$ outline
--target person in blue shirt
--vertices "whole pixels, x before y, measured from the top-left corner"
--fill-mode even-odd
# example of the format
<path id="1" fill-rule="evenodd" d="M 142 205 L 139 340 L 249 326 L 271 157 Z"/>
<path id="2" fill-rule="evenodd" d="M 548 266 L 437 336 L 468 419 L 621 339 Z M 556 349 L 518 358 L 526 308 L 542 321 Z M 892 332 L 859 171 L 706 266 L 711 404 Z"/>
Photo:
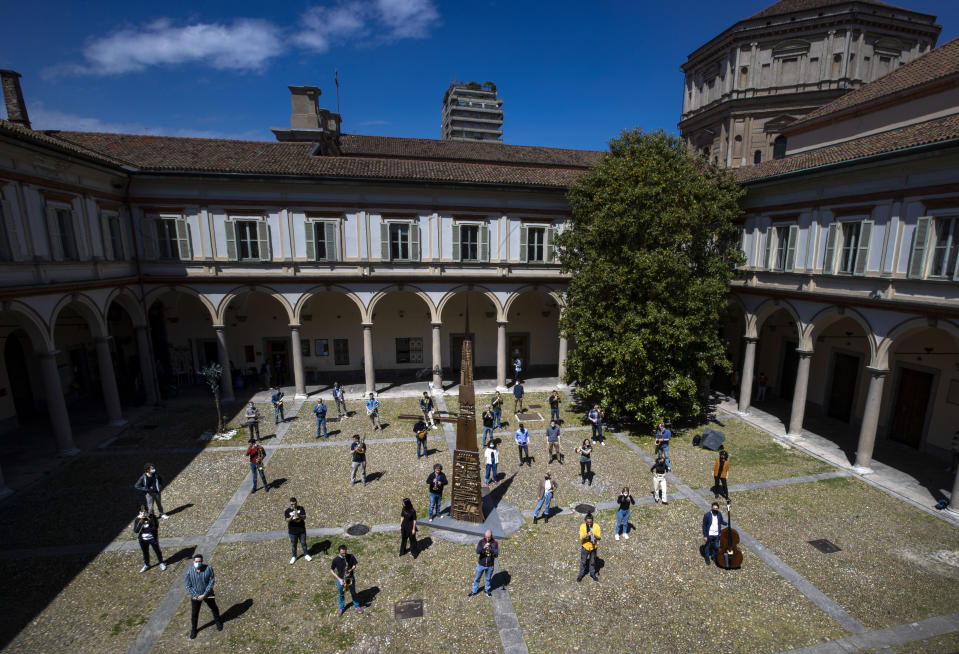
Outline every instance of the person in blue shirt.
<path id="1" fill-rule="evenodd" d="M 338 412 L 338 422 L 344 415 L 349 416 L 345 400 L 345 395 L 343 390 L 338 381 L 334 383 L 332 391 L 333 398 Z"/>
<path id="2" fill-rule="evenodd" d="M 514 398 L 514 415 L 523 411 L 523 398 L 525 393 L 522 380 L 519 380 L 514 386 L 512 391 Z"/>
<path id="3" fill-rule="evenodd" d="M 210 608 L 218 631 L 222 631 L 223 627 L 219 610 L 214 598 L 214 585 L 215 581 L 213 567 L 203 564 L 203 555 L 197 554 L 193 557 L 193 568 L 188 570 L 185 579 L 186 588 L 191 600 L 191 622 L 190 639 L 194 639 L 197 634 L 198 617 L 201 605 L 205 601 Z"/>
<path id="4" fill-rule="evenodd" d="M 275 424 L 279 424 L 281 422 L 285 422 L 283 402 L 284 393 L 277 388 L 274 388 L 270 398 L 274 408 Z"/>
<path id="5" fill-rule="evenodd" d="M 327 426 L 326 425 L 327 407 L 320 397 L 312 410 L 316 417 L 316 439 L 321 438 L 321 428 L 322 430 L 322 436 L 328 438 Z"/>
<path id="6" fill-rule="evenodd" d="M 368 400 L 366 400 L 366 409 L 373 431 L 381 429 L 380 420 L 378 414 L 379 403 L 374 394 L 371 392 Z"/>
<path id="7" fill-rule="evenodd" d="M 671 472 L 669 453 L 669 446 L 672 434 L 671 429 L 671 423 L 660 423 L 656 435 L 656 452 L 663 457 L 668 472 Z"/>
<path id="8" fill-rule="evenodd" d="M 502 428 L 502 423 L 501 419 L 503 407 L 503 400 L 499 391 L 496 391 L 495 394 L 490 403 L 490 407 L 492 411 L 495 422 L 495 428 L 498 429 Z"/>
<path id="9" fill-rule="evenodd" d="M 595 404 L 592 409 L 588 412 L 587 417 L 591 424 L 592 432 L 592 442 L 598 442 L 604 446 L 605 444 L 602 427 L 603 419 L 603 413 L 599 404 Z"/>
<path id="10" fill-rule="evenodd" d="M 520 423 L 514 437 L 514 439 L 518 447 L 518 451 L 520 463 L 520 467 L 524 464 L 524 455 L 527 467 L 531 467 L 528 447 L 529 443 L 529 430 L 521 423 Z"/>

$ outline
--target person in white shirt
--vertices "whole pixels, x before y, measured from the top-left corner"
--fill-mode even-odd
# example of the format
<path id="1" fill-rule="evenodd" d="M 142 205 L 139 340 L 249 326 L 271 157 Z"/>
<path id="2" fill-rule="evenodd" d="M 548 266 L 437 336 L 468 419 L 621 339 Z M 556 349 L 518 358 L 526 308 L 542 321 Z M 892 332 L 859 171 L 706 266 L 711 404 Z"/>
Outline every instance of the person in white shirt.
<path id="1" fill-rule="evenodd" d="M 715 502 L 711 504 L 711 510 L 704 514 L 702 522 L 703 545 L 700 550 L 708 566 L 719 551 L 719 546 L 720 534 L 722 527 L 726 525 L 726 521 L 719 509 L 719 504 Z"/>
<path id="2" fill-rule="evenodd" d="M 499 456 L 495 441 L 490 440 L 485 451 L 486 475 L 485 474 L 486 487 L 497 483 L 497 467 Z"/>
<path id="3" fill-rule="evenodd" d="M 541 516 L 548 524 L 550 510 L 550 505 L 555 492 L 556 486 L 555 482 L 551 479 L 551 473 L 547 471 L 541 484 L 541 491 L 539 500 L 534 513 L 534 525 Z"/>

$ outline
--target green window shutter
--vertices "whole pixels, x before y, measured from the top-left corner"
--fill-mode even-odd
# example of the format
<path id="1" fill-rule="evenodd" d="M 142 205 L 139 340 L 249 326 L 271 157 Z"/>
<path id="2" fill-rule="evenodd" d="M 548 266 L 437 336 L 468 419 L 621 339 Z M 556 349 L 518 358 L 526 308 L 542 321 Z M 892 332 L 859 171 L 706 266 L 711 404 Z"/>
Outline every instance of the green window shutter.
<path id="1" fill-rule="evenodd" d="M 545 253 L 545 262 L 553 262 L 555 259 L 555 246 L 554 246 L 556 235 L 556 229 L 553 225 L 547 228 L 545 235 L 545 241 L 544 245 Z"/>
<path id="2" fill-rule="evenodd" d="M 101 212 L 99 221 L 101 234 L 101 240 L 104 252 L 104 259 L 113 261 L 117 258 L 113 250 L 111 234 L 109 224 L 109 220 L 107 216 Z"/>
<path id="3" fill-rule="evenodd" d="M 461 248 L 460 225 L 456 224 L 452 224 L 452 259 L 455 263 L 461 261 Z"/>
<path id="4" fill-rule="evenodd" d="M 824 260 L 823 265 L 823 274 L 834 274 L 834 268 L 835 251 L 838 231 L 838 223 L 833 222 L 829 225 L 826 239 Z"/>
<path id="5" fill-rule="evenodd" d="M 269 227 L 268 223 L 264 219 L 256 222 L 257 230 L 258 248 L 261 261 L 272 261 L 270 244 Z"/>
<path id="6" fill-rule="evenodd" d="M 873 221 L 867 220 L 861 222 L 859 240 L 854 267 L 854 275 L 865 275 L 868 262 L 871 238 L 871 233 L 874 223 Z"/>
<path id="7" fill-rule="evenodd" d="M 333 222 L 327 222 L 323 224 L 324 230 L 324 235 L 326 247 L 326 261 L 338 261 L 337 234 L 337 223 Z"/>
<path id="8" fill-rule="evenodd" d="M 519 258 L 522 263 L 528 263 L 528 229 L 525 225 L 521 225 L 520 228 Z"/>
<path id="9" fill-rule="evenodd" d="M 305 237 L 306 259 L 309 261 L 316 261 L 316 229 L 317 223 L 310 221 L 305 221 Z"/>
<path id="10" fill-rule="evenodd" d="M 73 230 L 74 241 L 78 259 L 84 261 L 91 259 L 91 251 L 90 244 L 87 237 L 87 231 L 81 228 L 80 214 L 79 214 L 71 208 L 69 212 L 70 220 Z"/>
<path id="11" fill-rule="evenodd" d="M 773 241 L 776 231 L 774 227 L 771 226 L 766 228 L 765 233 L 766 237 L 764 257 L 764 263 L 763 267 L 768 270 L 772 270 L 773 264 L 772 257 L 774 256 Z"/>
<path id="12" fill-rule="evenodd" d="M 148 260 L 156 260 L 158 257 L 158 247 L 157 243 L 158 237 L 159 221 L 145 216 L 140 224 L 140 233 L 144 258 Z"/>
<path id="13" fill-rule="evenodd" d="M 790 272 L 795 270 L 795 263 L 799 234 L 799 225 L 790 225 L 788 232 L 787 250 L 786 253 L 785 270 Z"/>
<path id="14" fill-rule="evenodd" d="M 190 243 L 190 230 L 186 218 L 181 216 L 176 218 L 175 224 L 179 259 L 182 261 L 188 261 L 193 258 Z"/>
<path id="15" fill-rule="evenodd" d="M 926 253 L 928 245 L 931 217 L 919 217 L 915 231 L 910 263 L 908 274 L 908 278 L 920 279 L 924 277 L 925 271 Z"/>
<path id="16" fill-rule="evenodd" d="M 479 261 L 484 262 L 489 262 L 489 227 L 486 223 L 479 227 L 478 233 L 479 239 Z"/>
<path id="17" fill-rule="evenodd" d="M 0 211 L 2 211 L 2 219 L 6 227 L 9 250 L 13 261 L 19 261 L 24 257 L 20 247 L 19 232 L 19 217 L 14 215 L 11 202 L 3 199 L 0 203 Z"/>
<path id="18" fill-rule="evenodd" d="M 227 259 L 230 261 L 238 261 L 238 255 L 236 239 L 236 223 L 232 220 L 227 219 L 225 222 L 226 246 L 227 252 Z"/>
<path id="19" fill-rule="evenodd" d="M 380 226 L 381 238 L 381 261 L 390 261 L 389 223 L 381 220 Z"/>
<path id="20" fill-rule="evenodd" d="M 47 217 L 47 224 L 50 252 L 51 259 L 55 261 L 61 261 L 64 257 L 62 238 L 59 227 L 56 210 L 52 207 L 47 207 L 46 211 Z"/>
<path id="21" fill-rule="evenodd" d="M 419 222 L 414 222 L 409 225 L 410 251 L 410 261 L 420 261 L 420 227 Z"/>

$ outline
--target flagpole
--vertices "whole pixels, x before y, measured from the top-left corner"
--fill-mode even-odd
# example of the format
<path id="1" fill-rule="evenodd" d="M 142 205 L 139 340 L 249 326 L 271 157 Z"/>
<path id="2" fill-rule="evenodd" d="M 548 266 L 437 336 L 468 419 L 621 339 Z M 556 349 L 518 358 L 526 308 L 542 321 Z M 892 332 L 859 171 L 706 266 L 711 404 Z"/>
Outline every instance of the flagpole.
<path id="1" fill-rule="evenodd" d="M 339 87 L 338 74 L 338 70 L 335 70 L 335 74 L 334 77 L 337 95 L 337 113 L 340 114 L 340 102 Z"/>

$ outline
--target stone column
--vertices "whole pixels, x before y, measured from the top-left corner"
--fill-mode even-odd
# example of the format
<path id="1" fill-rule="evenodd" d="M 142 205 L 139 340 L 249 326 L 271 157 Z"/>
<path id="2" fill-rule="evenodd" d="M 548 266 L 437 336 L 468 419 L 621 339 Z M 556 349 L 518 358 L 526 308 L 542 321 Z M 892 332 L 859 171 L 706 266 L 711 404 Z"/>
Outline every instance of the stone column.
<path id="1" fill-rule="evenodd" d="M 110 350 L 110 341 L 112 337 L 95 337 L 96 351 L 102 392 L 107 413 L 107 421 L 109 426 L 121 426 L 127 423 L 122 414 L 112 357 Z"/>
<path id="2" fill-rule="evenodd" d="M 302 399 L 306 398 L 305 382 L 301 342 L 300 331 L 300 325 L 296 324 L 290 324 L 291 338 L 291 343 L 293 350 L 292 354 L 295 391 L 295 399 Z"/>
<path id="3" fill-rule="evenodd" d="M 889 374 L 889 370 L 883 370 L 867 367 L 870 377 L 865 408 L 859 436 L 855 463 L 853 470 L 858 473 L 863 474 L 872 472 L 870 466 L 872 459 L 878 423 L 885 377 Z"/>
<path id="4" fill-rule="evenodd" d="M 741 375 L 741 380 L 738 410 L 740 414 L 747 415 L 750 407 L 753 376 L 753 371 L 755 363 L 756 344 L 759 338 L 753 337 L 745 337 L 745 341 L 746 345 L 745 349 L 743 367 Z"/>
<path id="5" fill-rule="evenodd" d="M 41 368 L 45 390 L 47 408 L 60 456 L 72 456 L 78 454 L 79 450 L 74 443 L 71 426 L 63 393 L 61 379 L 56 360 L 57 350 L 40 354 Z"/>
<path id="6" fill-rule="evenodd" d="M 362 323 L 363 333 L 364 367 L 366 393 L 375 392 L 375 376 L 373 354 L 373 348 L 372 333 L 373 323 Z"/>
<path id="7" fill-rule="evenodd" d="M 815 352 L 796 349 L 799 356 L 789 425 L 786 437 L 791 438 L 800 438 L 802 430 L 808 386 L 808 381 L 811 358 Z"/>
<path id="8" fill-rule="evenodd" d="M 947 507 L 948 511 L 953 514 L 959 516 L 959 469 L 957 469 L 953 485 L 949 504 Z M 2 483 L 1 479 L 0 483 Z"/>
<path id="9" fill-rule="evenodd" d="M 135 326 L 138 354 L 142 380 L 146 394 L 148 404 L 153 405 L 157 404 L 159 398 L 155 367 L 149 340 L 148 330 L 148 326 L 144 325 Z"/>
<path id="10" fill-rule="evenodd" d="M 443 388 L 442 365 L 442 354 L 441 331 L 442 323 L 441 322 L 431 323 L 432 331 L 432 381 L 434 389 L 433 392 L 441 395 L 445 393 Z"/>
<path id="11" fill-rule="evenodd" d="M 496 390 L 503 392 L 507 391 L 506 382 L 507 354 L 507 342 L 506 333 L 507 321 L 497 321 L 497 369 Z"/>
<path id="12" fill-rule="evenodd" d="M 228 351 L 224 325 L 213 325 L 217 339 L 219 364 L 223 369 L 223 374 L 221 378 L 221 401 L 230 402 L 234 401 L 234 392 Z"/>

